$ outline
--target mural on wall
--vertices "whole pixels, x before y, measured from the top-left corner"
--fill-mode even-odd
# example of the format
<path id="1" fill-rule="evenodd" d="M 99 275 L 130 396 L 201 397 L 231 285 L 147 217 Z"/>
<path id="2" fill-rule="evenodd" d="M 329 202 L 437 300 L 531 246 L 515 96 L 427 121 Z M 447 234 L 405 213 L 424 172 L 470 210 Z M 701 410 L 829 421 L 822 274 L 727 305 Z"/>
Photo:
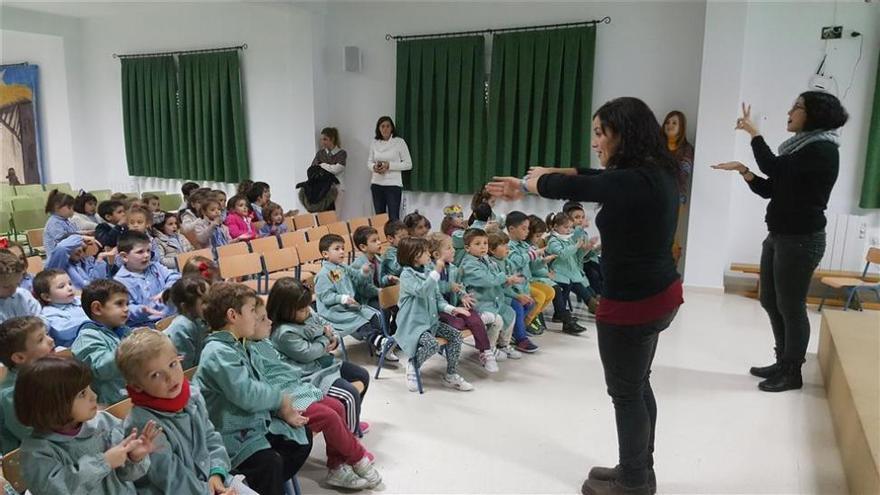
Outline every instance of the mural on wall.
<path id="1" fill-rule="evenodd" d="M 38 95 L 38 66 L 29 64 L 0 66 L 0 161 L 3 173 L 1 181 L 13 184 L 36 184 L 42 182 L 42 175 L 39 123 L 37 111 Z"/>

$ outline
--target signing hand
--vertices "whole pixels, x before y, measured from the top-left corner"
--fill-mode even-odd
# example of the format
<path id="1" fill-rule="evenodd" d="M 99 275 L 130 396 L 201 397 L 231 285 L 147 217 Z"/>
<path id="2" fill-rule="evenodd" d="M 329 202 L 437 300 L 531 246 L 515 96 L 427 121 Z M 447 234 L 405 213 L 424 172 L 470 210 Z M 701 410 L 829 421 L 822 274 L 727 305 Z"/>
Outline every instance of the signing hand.
<path id="1" fill-rule="evenodd" d="M 467 309 L 463 308 L 454 308 L 452 311 L 452 315 L 462 316 L 465 317 L 469 317 L 471 313 Z"/>
<path id="2" fill-rule="evenodd" d="M 521 184 L 520 179 L 513 177 L 494 177 L 492 182 L 490 182 L 486 185 L 486 189 L 489 194 L 495 197 L 500 197 L 506 200 L 512 201 L 521 199 L 525 195 L 521 188 Z"/>
<path id="3" fill-rule="evenodd" d="M 148 306 L 142 306 L 145 313 L 151 316 L 161 317 L 164 313 L 161 311 L 152 308 Z"/>
<path id="4" fill-rule="evenodd" d="M 149 454 L 157 450 L 158 446 L 156 439 L 162 430 L 157 425 L 155 421 L 151 420 L 146 424 L 142 433 L 137 438 L 137 445 L 129 451 L 128 458 L 134 462 L 139 462 Z M 137 434 L 137 429 L 132 429 L 132 435 Z"/>
<path id="5" fill-rule="evenodd" d="M 469 294 L 464 294 L 461 298 L 462 305 L 467 309 L 472 309 L 475 304 L 475 300 L 473 296 Z"/>
<path id="6" fill-rule="evenodd" d="M 230 491 L 227 490 L 220 475 L 212 475 L 209 479 L 209 487 L 212 495 L 229 495 Z"/>
<path id="7" fill-rule="evenodd" d="M 459 293 L 463 291 L 464 290 L 462 285 L 458 283 L 454 283 L 452 284 L 451 285 L 451 290 L 455 293 Z"/>
<path id="8" fill-rule="evenodd" d="M 338 339 L 336 336 L 332 336 L 331 338 L 330 336 L 330 342 L 326 345 L 325 350 L 325 351 L 329 353 L 334 351 L 338 348 L 339 344 Z"/>
<path id="9" fill-rule="evenodd" d="M 742 116 L 737 119 L 735 129 L 747 132 L 750 136 L 754 137 L 759 134 L 758 130 L 751 119 L 751 106 L 744 103 L 742 103 Z"/>
<path id="10" fill-rule="evenodd" d="M 516 298 L 521 304 L 525 305 L 529 305 L 534 303 L 534 300 L 529 296 L 525 294 L 520 294 L 516 296 Z"/>
<path id="11" fill-rule="evenodd" d="M 399 283 L 399 278 L 396 276 L 390 275 L 388 276 L 387 277 L 387 285 L 395 285 Z"/>
<path id="12" fill-rule="evenodd" d="M 353 297 L 346 295 L 344 295 L 342 300 L 342 304 L 350 306 L 359 306 L 359 304 Z"/>
<path id="13" fill-rule="evenodd" d="M 508 285 L 516 285 L 522 283 L 524 280 L 522 276 L 520 275 L 513 275 L 509 277 L 508 277 L 506 281 L 507 286 Z"/>
<path id="14" fill-rule="evenodd" d="M 104 458 L 108 465 L 113 469 L 123 466 L 128 459 L 129 453 L 139 445 L 139 441 L 136 437 L 136 433 L 134 432 L 117 444 L 104 452 Z"/>
<path id="15" fill-rule="evenodd" d="M 724 170 L 735 171 L 741 173 L 743 173 L 748 170 L 746 166 L 740 162 L 736 161 L 732 161 L 714 165 L 711 168 L 718 170 Z"/>

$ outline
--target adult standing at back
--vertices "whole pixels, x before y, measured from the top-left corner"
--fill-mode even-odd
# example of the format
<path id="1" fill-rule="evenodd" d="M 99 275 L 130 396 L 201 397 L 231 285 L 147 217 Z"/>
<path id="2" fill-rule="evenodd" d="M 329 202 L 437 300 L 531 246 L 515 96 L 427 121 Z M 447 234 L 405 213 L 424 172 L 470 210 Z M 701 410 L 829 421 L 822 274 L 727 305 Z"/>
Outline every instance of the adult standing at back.
<path id="1" fill-rule="evenodd" d="M 737 120 L 736 128 L 751 135 L 751 147 L 758 167 L 767 177 L 758 176 L 742 163 L 735 161 L 714 165 L 714 169 L 738 171 L 754 194 L 770 200 L 766 212 L 765 220 L 769 233 L 763 242 L 760 266 L 760 302 L 769 317 L 774 338 L 776 359 L 772 365 L 750 368 L 750 374 L 766 379 L 759 384 L 759 389 L 768 393 L 802 388 L 801 366 L 804 362 L 810 335 L 810 325 L 807 314 L 806 301 L 813 273 L 823 257 L 826 245 L 826 223 L 825 210 L 839 171 L 839 135 L 837 131 L 848 119 L 848 114 L 836 97 L 825 92 L 809 91 L 800 94 L 788 112 L 787 131 L 796 133 L 779 146 L 775 156 L 750 117 L 751 108 L 743 103 L 743 116 Z"/>
<path id="2" fill-rule="evenodd" d="M 402 172 L 412 170 L 412 159 L 406 142 L 396 135 L 395 126 L 390 116 L 381 116 L 376 123 L 375 137 L 371 145 L 368 158 L 368 168 L 372 171 L 371 184 L 371 190 L 375 213 L 379 214 L 387 212 L 390 220 L 399 220 L 403 187 Z"/>
<path id="3" fill-rule="evenodd" d="M 338 130 L 333 127 L 327 127 L 321 130 L 320 141 L 320 147 L 307 171 L 307 180 L 296 185 L 300 189 L 299 198 L 309 212 L 318 212 L 335 210 L 339 212 L 344 188 L 343 180 L 347 158 L 347 152 L 340 147 L 340 140 Z"/>

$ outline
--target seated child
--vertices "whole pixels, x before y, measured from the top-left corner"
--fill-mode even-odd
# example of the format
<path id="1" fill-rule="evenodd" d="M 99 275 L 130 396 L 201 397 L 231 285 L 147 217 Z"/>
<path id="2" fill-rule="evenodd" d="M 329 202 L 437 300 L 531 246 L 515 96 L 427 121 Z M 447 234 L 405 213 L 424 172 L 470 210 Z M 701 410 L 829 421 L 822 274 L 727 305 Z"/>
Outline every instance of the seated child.
<path id="1" fill-rule="evenodd" d="M 219 268 L 216 262 L 212 259 L 198 255 L 189 258 L 185 264 L 181 271 L 182 277 L 193 276 L 198 276 L 206 280 L 210 284 L 224 281 L 220 275 Z"/>
<path id="2" fill-rule="evenodd" d="M 489 212 L 488 216 L 484 221 L 488 223 L 494 224 L 493 227 L 487 230 L 492 230 L 496 227 L 500 229 L 505 227 L 505 219 L 504 215 L 497 214 L 492 211 L 496 203 L 497 198 L 489 193 L 485 185 L 472 196 L 471 207 L 472 212 L 476 212 L 478 205 L 485 202 L 489 207 Z M 476 219 L 473 213 L 468 220 L 468 224 L 475 228 L 483 228 L 474 226 L 473 223 Z"/>
<path id="3" fill-rule="evenodd" d="M 41 317 L 49 328 L 49 333 L 57 345 L 67 347 L 72 345 L 82 324 L 88 320 L 68 274 L 61 270 L 55 269 L 46 269 L 37 275 L 34 282 L 34 293 L 42 305 Z"/>
<path id="4" fill-rule="evenodd" d="M 91 373 L 95 380 L 95 389 L 100 403 L 111 405 L 124 399 L 126 395 L 124 382 L 115 363 L 115 352 L 119 344 L 132 331 L 127 327 L 129 294 L 125 286 L 114 280 L 102 279 L 93 282 L 84 288 L 81 297 L 83 310 L 90 319 L 82 325 L 71 349 L 74 356 L 91 368 Z"/>
<path id="5" fill-rule="evenodd" d="M 423 238 L 411 237 L 400 241 L 399 247 L 399 260 L 403 269 L 400 282 L 400 294 L 398 318 L 399 322 L 395 340 L 407 356 L 406 379 L 408 390 L 412 392 L 418 390 L 416 371 L 433 355 L 439 352 L 440 346 L 434 337 L 440 337 L 447 340 L 444 353 L 447 361 L 447 371 L 441 382 L 444 386 L 464 391 L 471 391 L 475 388 L 456 372 L 461 351 L 462 338 L 458 330 L 440 321 L 439 315 L 441 311 L 454 316 L 469 317 L 471 312 L 463 308 L 452 306 L 441 295 L 438 284 L 440 274 L 445 268 L 445 263 L 442 259 L 437 261 L 434 269 L 429 271 L 425 268 L 431 261 L 428 242 Z"/>
<path id="6" fill-rule="evenodd" d="M 489 227 L 497 228 L 498 227 L 497 223 L 492 220 L 492 213 L 491 206 L 487 203 L 484 202 L 477 205 L 472 212 L 470 223 L 470 228 L 476 228 L 489 232 Z"/>
<path id="7" fill-rule="evenodd" d="M 42 308 L 29 290 L 19 287 L 26 270 L 25 264 L 18 255 L 5 248 L 0 248 L 0 321 L 19 316 L 36 316 L 40 314 Z"/>
<path id="8" fill-rule="evenodd" d="M 348 489 L 369 489 L 378 486 L 382 480 L 381 476 L 372 464 L 373 459 L 347 425 L 343 404 L 334 397 L 324 397 L 322 391 L 313 385 L 303 381 L 300 370 L 285 362 L 270 339 L 272 322 L 268 318 L 265 303 L 258 297 L 256 303 L 257 320 L 254 333 L 250 338 L 249 349 L 254 359 L 254 365 L 264 382 L 291 394 L 295 408 L 302 410 L 308 421 L 309 430 L 314 434 L 323 433 L 326 447 L 328 475 L 325 481 L 328 485 Z"/>
<path id="9" fill-rule="evenodd" d="M 18 370 L 54 352 L 55 343 L 48 333 L 45 324 L 38 317 L 29 316 L 10 318 L 0 324 L 0 361 L 8 370 L 5 378 L 0 385 L 0 454 L 6 454 L 19 447 L 20 443 L 31 434 L 31 429 L 23 425 L 15 414 L 14 401 L 14 393 Z"/>
<path id="10" fill-rule="evenodd" d="M 195 186 L 188 194 L 184 194 L 185 207 L 179 211 L 180 229 L 182 233 L 188 231 L 193 227 L 193 223 L 201 217 L 202 206 L 201 202 L 208 198 L 211 188 L 201 188 L 196 183 L 185 183 L 182 189 L 190 184 L 190 187 Z"/>
<path id="11" fill-rule="evenodd" d="M 581 250 L 584 255 L 583 269 L 589 283 L 589 287 L 598 295 L 602 295 L 602 287 L 604 282 L 599 263 L 599 256 L 598 237 L 589 240 L 588 250 Z M 590 225 L 589 219 L 580 203 L 572 201 L 568 201 L 563 206 L 563 212 L 570 216 L 575 227 L 572 237 L 576 240 L 584 239 L 588 237 L 586 230 Z"/>
<path id="12" fill-rule="evenodd" d="M 527 215 L 519 211 L 511 211 L 506 218 L 506 225 L 510 240 L 508 244 L 509 251 L 507 259 L 508 266 L 516 273 L 521 274 L 525 279 L 522 286 L 514 286 L 518 294 L 529 295 L 533 302 L 532 308 L 525 316 L 526 331 L 538 335 L 542 334 L 546 329 L 540 317 L 544 309 L 551 304 L 555 296 L 555 289 L 551 286 L 539 282 L 535 280 L 531 270 L 532 263 L 544 254 L 543 249 L 536 249 L 528 241 L 530 229 L 530 221 Z"/>
<path id="13" fill-rule="evenodd" d="M 144 206 L 149 212 L 153 224 L 160 223 L 164 219 L 165 213 L 161 210 L 159 197 L 152 193 L 142 194 L 142 199 Z"/>
<path id="14" fill-rule="evenodd" d="M 45 225 L 43 237 L 43 247 L 47 255 L 50 255 L 56 244 L 65 234 L 78 233 L 77 227 L 70 219 L 73 215 L 74 198 L 68 194 L 55 189 L 48 194 L 45 208 L 45 212 L 50 215 Z"/>
<path id="15" fill-rule="evenodd" d="M 154 224 L 155 237 L 154 241 L 157 245 L 159 252 L 161 265 L 173 270 L 177 270 L 176 257 L 182 253 L 192 251 L 194 248 L 186 237 L 179 233 L 178 215 L 171 213 L 166 213 L 163 218 L 162 221 Z"/>
<path id="16" fill-rule="evenodd" d="M 157 262 L 151 261 L 150 240 L 146 234 L 134 231 L 130 231 L 119 239 L 118 250 L 124 266 L 116 273 L 114 279 L 123 284 L 129 290 L 129 326 L 151 325 L 160 319 L 170 314 L 170 310 L 161 300 L 163 292 L 171 287 L 182 275 L 178 272 L 169 270 Z"/>
<path id="17" fill-rule="evenodd" d="M 227 202 L 227 208 L 228 214 L 225 220 L 225 224 L 229 230 L 229 236 L 232 242 L 245 241 L 253 239 L 257 237 L 253 224 L 254 220 L 247 198 L 243 196 L 235 195 Z"/>
<path id="18" fill-rule="evenodd" d="M 416 210 L 413 212 L 408 214 L 404 217 L 403 222 L 407 229 L 410 237 L 419 237 L 423 238 L 430 232 L 431 226 L 430 221 Z"/>
<path id="19" fill-rule="evenodd" d="M 361 287 L 370 282 L 370 265 L 365 265 L 361 271 L 345 265 L 346 254 L 342 237 L 334 234 L 329 234 L 322 237 L 319 242 L 319 248 L 324 259 L 321 270 L 315 278 L 315 292 L 317 296 L 317 311 L 323 318 L 331 323 L 341 338 L 350 335 L 362 341 L 366 339 L 375 350 L 381 350 L 386 343 L 386 339 L 383 334 L 379 315 L 376 310 L 360 304 L 356 301 L 357 287 Z M 389 352 L 385 359 L 396 362 L 397 356 Z"/>
<path id="20" fill-rule="evenodd" d="M 188 181 L 181 185 L 181 192 L 182 198 L 185 203 L 188 207 L 190 203 L 190 197 L 192 193 L 200 188 L 199 183 Z M 187 207 L 181 209 L 180 213 Z"/>
<path id="21" fill-rule="evenodd" d="M 153 218 L 151 213 L 145 206 L 131 206 L 127 214 L 127 223 L 129 231 L 140 232 L 146 235 L 149 239 L 150 243 L 151 259 L 154 261 L 160 261 L 162 257 L 157 241 L 153 238 L 152 233 Z"/>
<path id="22" fill-rule="evenodd" d="M 259 181 L 252 184 L 243 195 L 250 204 L 250 209 L 254 214 L 255 221 L 266 221 L 262 211 L 264 207 L 270 203 L 271 197 L 271 193 L 270 186 L 265 182 L 259 182 Z M 233 208 L 229 207 L 230 212 Z"/>
<path id="23" fill-rule="evenodd" d="M 399 221 L 394 220 L 386 223 L 384 227 L 384 232 L 390 245 L 385 251 L 381 259 L 380 275 L 381 287 L 393 284 L 393 280 L 399 278 L 402 269 L 397 260 L 397 248 L 400 241 L 404 238 L 409 237 L 409 232 L 405 225 Z"/>
<path id="24" fill-rule="evenodd" d="M 199 248 L 210 247 L 216 249 L 217 247 L 229 244 L 231 240 L 227 226 L 223 224 L 221 216 L 221 205 L 216 199 L 207 197 L 199 202 L 201 206 L 200 213 L 201 217 L 191 223 L 191 229 L 195 238 L 198 242 Z"/>
<path id="25" fill-rule="evenodd" d="M 117 254 L 116 248 L 100 252 L 95 256 L 86 255 L 86 247 L 94 243 L 94 239 L 88 236 L 82 236 L 78 234 L 71 234 L 59 242 L 45 263 L 44 268 L 49 269 L 59 269 L 65 271 L 69 276 L 75 289 L 80 290 L 94 280 L 104 278 L 109 278 L 110 268 L 106 261 L 107 257 Z"/>
<path id="26" fill-rule="evenodd" d="M 17 255 L 24 265 L 25 271 L 19 284 L 19 287 L 32 292 L 34 276 L 28 271 L 29 265 L 28 257 L 25 252 L 24 248 L 19 243 L 5 239 L 0 239 L 0 248 L 5 248 Z"/>
<path id="27" fill-rule="evenodd" d="M 360 270 L 368 268 L 369 281 L 363 284 L 356 297 L 359 302 L 369 305 L 378 309 L 378 290 L 382 287 L 380 277 L 381 262 L 379 257 L 380 243 L 377 230 L 369 226 L 361 226 L 356 229 L 352 236 L 356 249 L 361 253 L 351 264 L 351 269 Z M 389 277 L 389 282 L 396 283 L 397 277 Z"/>
<path id="28" fill-rule="evenodd" d="M 103 223 L 103 221 L 97 213 L 97 199 L 93 194 L 82 191 L 75 199 L 73 208 L 75 213 L 71 219 L 79 232 L 94 232 L 98 224 Z"/>
<path id="29" fill-rule="evenodd" d="M 557 316 L 567 310 L 567 304 L 571 292 L 575 293 L 577 297 L 586 302 L 591 313 L 595 313 L 598 303 L 595 297 L 595 293 L 588 287 L 589 283 L 583 271 L 583 257 L 585 252 L 590 249 L 590 242 L 585 236 L 576 240 L 572 233 L 573 222 L 569 216 L 564 213 L 549 214 L 546 222 L 551 231 L 548 241 L 546 252 L 557 255 L 556 259 L 550 265 L 556 275 L 555 279 L 561 294 L 554 302 L 554 308 Z"/>
<path id="30" fill-rule="evenodd" d="M 252 337 L 256 329 L 256 292 L 241 284 L 221 282 L 213 285 L 209 291 L 204 311 L 205 318 L 212 331 L 206 338 L 195 380 L 206 403 L 209 419 L 221 436 L 230 460 L 231 472 L 244 475 L 249 487 L 262 495 L 280 495 L 284 493 L 284 485 L 300 468 L 308 457 L 312 447 L 311 434 L 305 426 L 307 420 L 293 407 L 293 398 L 287 393 L 261 380 L 255 367 L 255 356 L 242 340 Z M 279 420 L 292 427 L 283 430 Z"/>
<path id="31" fill-rule="evenodd" d="M 136 482 L 138 494 L 163 494 L 209 495 L 232 493 L 227 487 L 234 481 L 229 473 L 230 467 L 229 458 L 220 435 L 209 420 L 206 404 L 199 390 L 186 379 L 174 345 L 165 334 L 144 328 L 136 330 L 121 343 L 116 353 L 118 366 L 127 384 L 127 390 L 134 406 L 124 422 L 126 428 L 142 430 L 151 422 L 159 426 L 158 443 L 164 447 L 151 454 L 148 474 Z M 237 494 L 256 493 L 239 483 L 235 487 Z"/>
<path id="32" fill-rule="evenodd" d="M 41 495 L 98 493 L 107 494 L 136 494 L 135 488 L 132 482 L 144 476 L 150 468 L 150 454 L 159 448 L 156 440 L 159 430 L 154 422 L 149 422 L 141 431 L 132 430 L 127 437 L 121 421 L 109 413 L 98 409 L 95 393 L 91 391 L 92 376 L 88 366 L 74 359 L 47 355 L 19 371 L 14 397 L 16 413 L 23 424 L 33 428 L 33 435 L 22 442 L 22 473 L 30 492 Z"/>
<path id="33" fill-rule="evenodd" d="M 476 300 L 476 309 L 482 313 L 490 313 L 498 316 L 501 321 L 502 328 L 497 339 L 490 343 L 497 346 L 495 353 L 496 360 L 521 358 L 521 353 L 510 345 L 516 314 L 504 293 L 504 287 L 518 282 L 518 277 L 506 275 L 505 270 L 487 256 L 489 251 L 488 238 L 485 232 L 479 229 L 470 228 L 465 232 L 464 239 L 466 253 L 461 264 L 461 282 L 467 292 L 473 293 Z"/>
<path id="34" fill-rule="evenodd" d="M 466 229 L 467 225 L 464 219 L 462 207 L 457 204 L 446 206 L 443 210 L 444 217 L 441 226 L 441 232 L 451 237 L 453 233 L 460 230 L 462 231 Z"/>
<path id="35" fill-rule="evenodd" d="M 527 262 L 516 266 L 509 263 L 508 257 L 510 238 L 502 232 L 497 232 L 488 235 L 489 251 L 493 259 L 510 277 L 517 277 L 516 281 L 505 286 L 504 294 L 516 314 L 512 337 L 518 351 L 524 353 L 535 353 L 539 348 L 528 337 L 526 330 L 527 323 L 526 316 L 532 309 L 535 303 L 530 294 L 528 274 L 518 271 L 524 267 L 528 270 Z"/>
<path id="36" fill-rule="evenodd" d="M 199 357 L 208 331 L 203 314 L 203 303 L 209 288 L 209 282 L 200 276 L 184 276 L 172 285 L 168 296 L 171 303 L 176 309 L 178 314 L 164 331 L 178 351 L 184 371 L 199 364 Z"/>
<path id="37" fill-rule="evenodd" d="M 493 324 L 487 332 L 486 323 L 494 323 L 496 316 L 491 314 L 481 315 L 475 308 L 476 300 L 469 294 L 464 292 L 464 288 L 460 283 L 460 271 L 453 263 L 454 252 L 451 239 L 447 234 L 439 233 L 432 233 L 427 236 L 432 262 L 426 269 L 433 270 L 437 261 L 443 261 L 445 267 L 441 270 L 438 285 L 441 294 L 448 303 L 454 306 L 460 306 L 469 311 L 471 315 L 464 317 L 443 312 L 439 314 L 440 321 L 460 331 L 467 329 L 471 331 L 479 354 L 480 363 L 488 372 L 493 373 L 498 371 L 497 361 L 494 354 L 494 346 L 489 343 L 497 340 L 501 327 Z"/>
<path id="38" fill-rule="evenodd" d="M 343 403 L 346 411 L 346 421 L 353 432 L 359 425 L 361 433 L 367 433 L 370 424 L 360 421 L 362 401 L 369 387 L 369 374 L 365 369 L 350 362 L 336 359 L 332 353 L 339 347 L 340 337 L 336 335 L 331 325 L 311 309 L 312 291 L 298 280 L 290 277 L 286 277 L 277 280 L 270 291 L 267 304 L 268 315 L 273 325 L 271 339 L 276 348 L 287 361 L 302 371 L 302 380 L 319 388 L 325 396 L 334 397 Z M 363 392 L 359 392 L 351 383 L 360 381 L 363 386 Z"/>
<path id="39" fill-rule="evenodd" d="M 126 210 L 124 203 L 117 200 L 102 201 L 98 206 L 98 214 L 103 219 L 103 223 L 98 224 L 95 230 L 95 238 L 102 247 L 106 250 L 116 247 L 119 238 L 121 234 L 127 231 L 127 227 L 126 223 L 127 219 Z"/>
<path id="40" fill-rule="evenodd" d="M 262 217 L 266 223 L 259 229 L 259 237 L 265 237 L 271 235 L 279 236 L 287 232 L 288 228 L 284 221 L 283 209 L 279 204 L 269 202 L 262 210 Z"/>

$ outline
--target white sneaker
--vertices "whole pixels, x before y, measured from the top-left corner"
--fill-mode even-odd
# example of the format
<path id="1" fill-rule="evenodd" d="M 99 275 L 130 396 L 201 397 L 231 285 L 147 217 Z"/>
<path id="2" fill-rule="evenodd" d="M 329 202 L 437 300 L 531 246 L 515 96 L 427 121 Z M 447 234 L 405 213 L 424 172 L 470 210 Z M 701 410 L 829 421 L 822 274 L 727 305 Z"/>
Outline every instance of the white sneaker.
<path id="1" fill-rule="evenodd" d="M 512 346 L 508 345 L 508 346 L 501 348 L 502 352 L 510 359 L 519 359 L 522 357 L 522 353 L 518 351 Z"/>
<path id="2" fill-rule="evenodd" d="M 330 486 L 341 488 L 357 490 L 368 488 L 369 484 L 368 480 L 358 475 L 349 465 L 344 464 L 330 471 L 325 481 Z"/>
<path id="3" fill-rule="evenodd" d="M 390 362 L 395 362 L 395 363 L 400 361 L 400 358 L 396 355 L 394 351 L 394 347 L 393 347 L 387 351 L 385 355 L 385 361 Z"/>
<path id="4" fill-rule="evenodd" d="M 406 367 L 406 377 L 407 387 L 410 392 L 414 392 L 418 391 L 418 383 L 417 381 L 415 367 L 412 360 L 408 360 Z"/>
<path id="5" fill-rule="evenodd" d="M 502 349 L 503 348 L 497 348 L 493 351 L 489 351 L 489 352 L 493 352 L 496 362 L 507 360 L 508 356 L 507 355 Z"/>
<path id="6" fill-rule="evenodd" d="M 499 368 L 494 354 L 490 349 L 485 351 L 481 352 L 479 356 L 480 362 L 483 367 L 487 372 L 492 373 L 498 372 Z"/>
<path id="7" fill-rule="evenodd" d="M 368 483 L 367 488 L 375 488 L 382 482 L 382 478 L 379 472 L 375 468 L 366 455 L 359 462 L 352 466 L 354 472 Z"/>
<path id="8" fill-rule="evenodd" d="M 443 377 L 442 380 L 443 385 L 449 388 L 453 388 L 457 389 L 461 391 L 471 391 L 475 388 L 460 375 L 456 373 L 451 375 L 448 374 Z"/>

